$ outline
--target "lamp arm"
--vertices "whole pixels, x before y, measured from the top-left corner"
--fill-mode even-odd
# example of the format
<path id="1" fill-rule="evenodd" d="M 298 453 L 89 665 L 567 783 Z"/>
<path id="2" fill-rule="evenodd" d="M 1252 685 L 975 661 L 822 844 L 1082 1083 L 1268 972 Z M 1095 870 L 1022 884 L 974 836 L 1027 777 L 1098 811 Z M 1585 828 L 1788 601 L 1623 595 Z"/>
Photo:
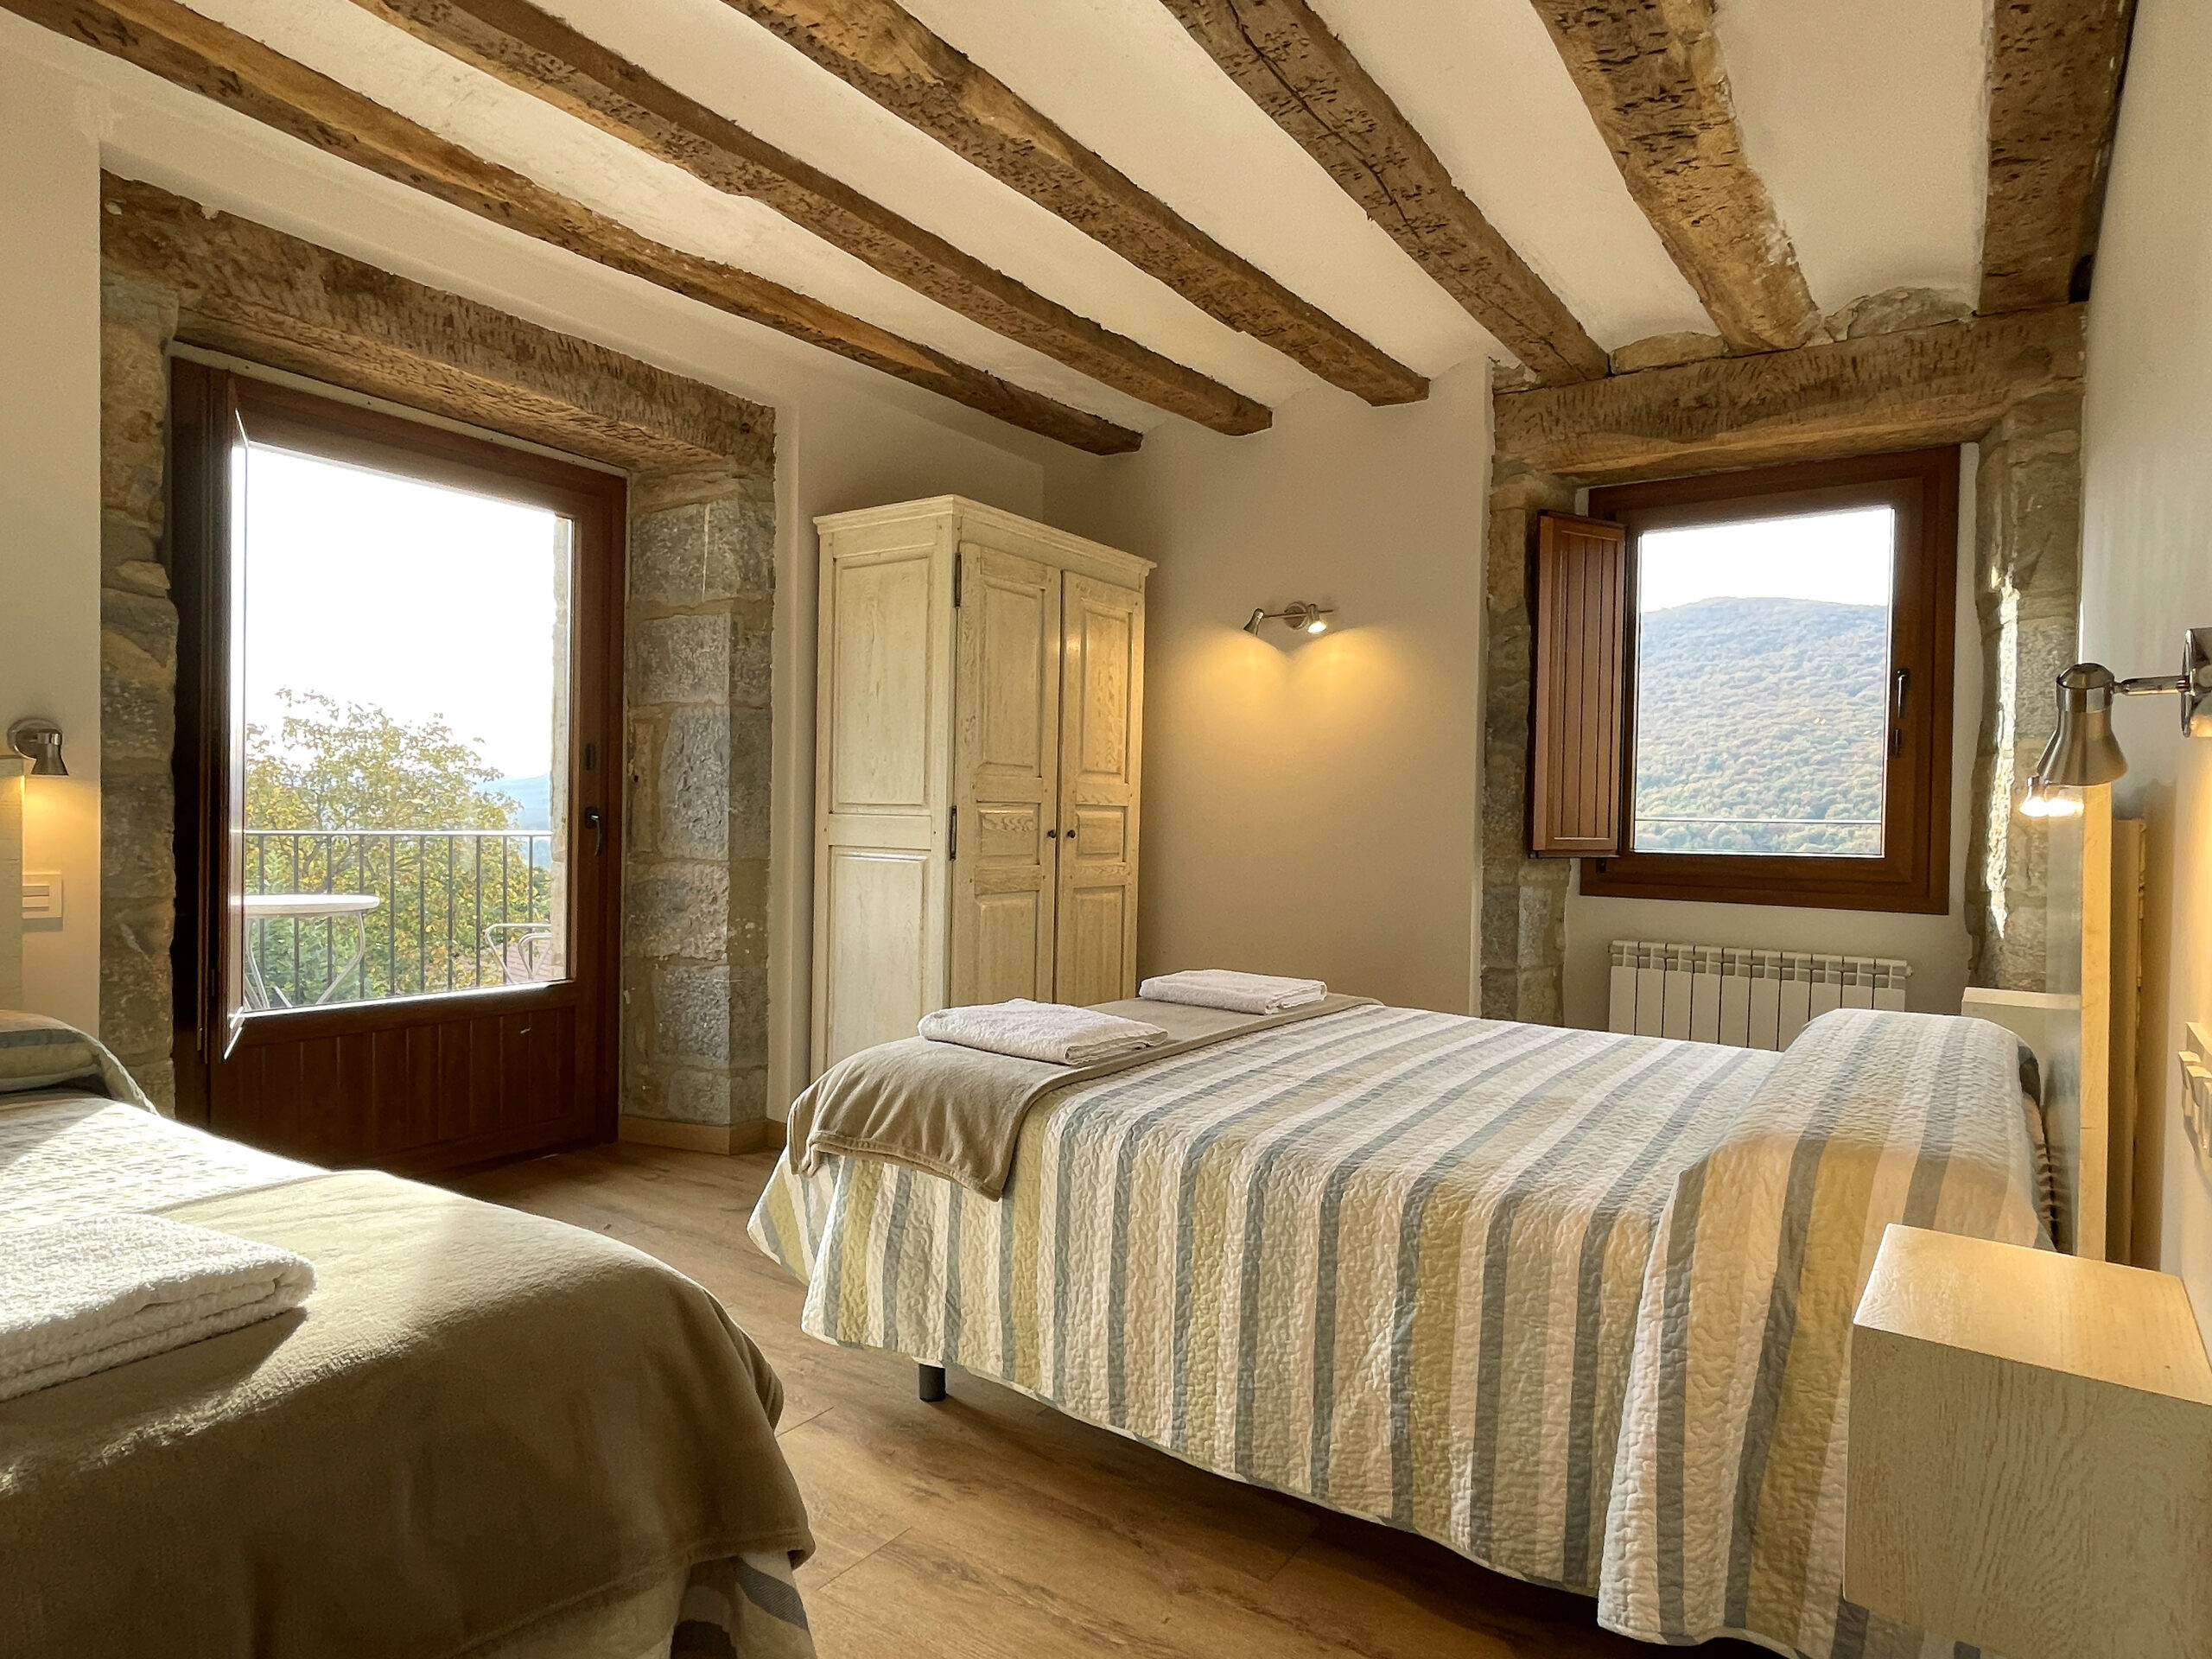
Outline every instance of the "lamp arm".
<path id="1" fill-rule="evenodd" d="M 2112 689 L 2115 695 L 2133 696 L 2164 694 L 2180 694 L 2192 690 L 2192 681 L 2189 676 L 2150 676 L 2115 681 Z"/>

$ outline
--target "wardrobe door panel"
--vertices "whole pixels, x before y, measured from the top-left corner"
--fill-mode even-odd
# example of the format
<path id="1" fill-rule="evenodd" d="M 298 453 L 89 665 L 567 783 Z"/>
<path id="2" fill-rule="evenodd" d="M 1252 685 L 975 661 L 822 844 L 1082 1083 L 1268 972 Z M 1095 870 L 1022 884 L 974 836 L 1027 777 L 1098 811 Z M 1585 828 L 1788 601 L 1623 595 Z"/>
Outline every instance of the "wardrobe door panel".
<path id="1" fill-rule="evenodd" d="M 1051 1000 L 1054 957 L 1054 913 L 1050 854 L 1058 836 L 1053 819 L 1059 743 L 1061 572 L 1049 565 L 971 541 L 961 543 L 956 619 L 954 811 L 949 1001 L 957 1005 L 1026 997 Z"/>
<path id="2" fill-rule="evenodd" d="M 1135 931 L 1143 625 L 1142 594 L 1071 572 L 1063 578 L 1061 601 L 1061 764 L 1058 792 L 1058 946 L 1054 982 L 1057 1001 L 1084 1005 L 1132 996 L 1135 989 Z"/>
<path id="3" fill-rule="evenodd" d="M 944 524 L 864 525 L 824 538 L 821 566 L 811 1064 L 816 1075 L 850 1052 L 911 1035 L 921 1014 L 942 1005 L 945 983 L 952 682 L 950 655 L 954 547 Z"/>

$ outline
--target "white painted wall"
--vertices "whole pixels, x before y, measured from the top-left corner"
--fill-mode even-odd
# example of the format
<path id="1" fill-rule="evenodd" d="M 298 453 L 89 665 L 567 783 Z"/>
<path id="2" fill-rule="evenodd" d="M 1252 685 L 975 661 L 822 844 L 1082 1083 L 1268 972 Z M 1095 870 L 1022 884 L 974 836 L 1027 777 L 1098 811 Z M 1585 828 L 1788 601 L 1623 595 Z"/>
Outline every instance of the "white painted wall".
<path id="1" fill-rule="evenodd" d="M 1284 405 L 1269 433 L 1230 440 L 1183 425 L 1155 432 L 1140 454 L 1101 461 L 1072 455 L 1047 463 L 1046 517 L 1052 523 L 1158 561 L 1149 589 L 1139 957 L 1144 974 L 1212 965 L 1313 976 L 1395 1003 L 1465 1012 L 1471 1004 L 1483 576 L 1490 405 L 1486 368 L 1479 363 L 1440 378 L 1427 404 L 1372 410 L 1335 391 L 1313 391 Z M 1337 607 L 1334 632 L 1298 640 L 1274 623 L 1256 639 L 1240 631 L 1251 609 L 1300 599 Z"/>
<path id="2" fill-rule="evenodd" d="M 2197 0 L 2141 0 L 2137 15 L 2090 309 L 2085 429 L 2085 526 L 2082 655 L 2125 675 L 2174 672 L 2185 625 L 2212 625 L 2212 146 L 2203 130 L 2199 67 L 2212 52 L 2212 11 Z M 2155 1263 L 2185 1281 L 2201 1325 L 2212 1333 L 2212 1185 L 2182 1136 L 2176 1054 L 2186 1020 L 2212 1023 L 2212 743 L 2178 736 L 2171 698 L 2123 702 L 2113 722 L 2132 766 L 2116 789 L 2116 806 L 2148 820 L 2150 900 L 2145 944 L 2141 1134 L 2148 1139 L 2148 1182 L 2139 1184 L 2138 1241 L 2155 1240 Z"/>
<path id="3" fill-rule="evenodd" d="M 1954 692 L 1950 907 L 1946 915 L 1910 915 L 1887 912 L 1585 896 L 1571 892 L 1567 907 L 1564 1010 L 1568 1024 L 1591 1029 L 1605 1029 L 1609 1015 L 1609 946 L 1615 938 L 1633 938 L 1903 957 L 1914 964 L 1907 1005 L 1920 1011 L 1956 1013 L 1967 980 L 1970 944 L 1963 914 L 1970 830 L 1972 775 L 1982 692 L 1981 655 L 1973 590 L 1976 446 L 1968 445 L 1962 454 Z"/>
<path id="4" fill-rule="evenodd" d="M 770 950 L 771 1105 L 779 1112 L 804 1077 L 812 820 L 814 515 L 950 491 L 1039 517 L 1046 442 L 926 393 L 478 219 L 347 165 L 10 16 L 0 15 L 0 721 L 50 704 L 73 734 L 69 762 L 87 781 L 33 806 L 56 834 L 67 804 L 76 855 L 69 878 L 71 957 L 37 937 L 28 965 L 41 1005 L 89 1024 L 97 1013 L 98 449 L 98 172 L 100 165 L 765 404 L 777 410 L 779 541 Z M 111 111 L 104 143 L 76 120 L 79 98 Z"/>
<path id="5" fill-rule="evenodd" d="M 24 941 L 24 1001 L 30 1008 L 97 1029 L 99 918 L 99 130 L 105 99 L 0 53 L 0 731 L 24 715 L 43 715 L 61 725 L 70 778 L 27 781 L 25 869 L 60 871 L 67 906 L 60 930 L 29 931 Z"/>

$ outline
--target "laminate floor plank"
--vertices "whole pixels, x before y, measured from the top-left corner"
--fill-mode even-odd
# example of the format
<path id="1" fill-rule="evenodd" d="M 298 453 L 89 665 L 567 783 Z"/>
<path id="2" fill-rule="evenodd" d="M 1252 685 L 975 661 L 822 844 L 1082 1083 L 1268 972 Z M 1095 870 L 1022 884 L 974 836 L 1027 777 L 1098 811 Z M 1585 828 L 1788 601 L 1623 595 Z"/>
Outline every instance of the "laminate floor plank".
<path id="1" fill-rule="evenodd" d="M 799 1330 L 804 1287 L 753 1247 L 744 1227 L 777 1154 L 724 1157 L 621 1144 L 547 1157 L 459 1178 L 459 1189 L 620 1239 L 664 1261 L 713 1291 L 768 1356 L 785 1389 L 779 1435 L 809 1503 L 819 1548 L 798 1575 L 822 1659 L 1067 1659 L 1096 1654 L 1157 1659 L 1651 1659 L 1659 1650 L 1599 1630 L 1592 1601 L 1492 1574 L 1433 1542 L 1219 1477 L 1053 1410 L 1015 1390 L 953 1371 L 949 1400 L 931 1406 L 916 1399 L 914 1365 L 903 1357 L 823 1344 Z M 1724 1642 L 1705 1649 L 1710 1659 L 1755 1659 L 1758 1649 Z"/>

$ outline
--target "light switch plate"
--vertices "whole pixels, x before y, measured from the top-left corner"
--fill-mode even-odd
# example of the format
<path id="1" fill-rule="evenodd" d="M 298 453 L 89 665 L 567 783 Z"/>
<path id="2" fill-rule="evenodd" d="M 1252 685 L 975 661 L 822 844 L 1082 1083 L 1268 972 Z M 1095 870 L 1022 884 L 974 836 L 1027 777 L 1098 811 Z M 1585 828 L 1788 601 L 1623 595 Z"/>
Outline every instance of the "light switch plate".
<path id="1" fill-rule="evenodd" d="M 64 880 L 60 873 L 25 871 L 22 879 L 22 914 L 26 922 L 49 921 L 57 925 L 63 919 Z"/>
<path id="2" fill-rule="evenodd" d="M 2212 1033 L 2194 1021 L 2185 1027 L 2190 1046 L 2178 1054 L 2184 1089 L 2182 1104 L 2184 1131 L 2202 1167 L 2212 1174 Z"/>

